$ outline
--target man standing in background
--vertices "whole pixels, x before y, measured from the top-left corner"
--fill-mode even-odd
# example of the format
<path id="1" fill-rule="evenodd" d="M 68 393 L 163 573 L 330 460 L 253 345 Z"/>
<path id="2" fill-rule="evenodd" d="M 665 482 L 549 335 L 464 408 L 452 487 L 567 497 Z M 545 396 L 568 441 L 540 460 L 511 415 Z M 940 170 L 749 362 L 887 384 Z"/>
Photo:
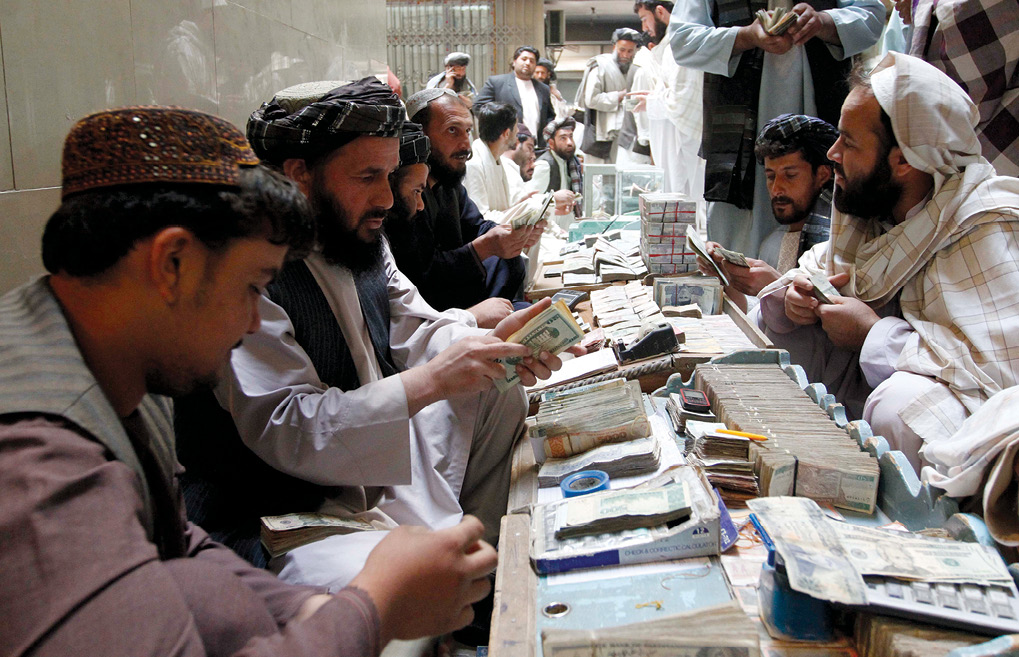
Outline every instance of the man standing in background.
<path id="1" fill-rule="evenodd" d="M 538 146 L 540 150 L 546 146 L 540 132 L 542 127 L 555 116 L 549 86 L 533 78 L 539 55 L 538 50 L 531 46 L 520 46 L 514 53 L 512 64 L 513 73 L 490 76 L 485 82 L 475 101 L 475 105 L 479 107 L 489 102 L 496 101 L 511 104 L 517 111 L 518 121 L 524 123 L 533 134 L 538 135 Z"/>
<path id="2" fill-rule="evenodd" d="M 577 94 L 575 104 L 586 111 L 584 135 L 580 149 L 585 155 L 585 162 L 590 164 L 615 163 L 619 135 L 626 111 L 622 101 L 632 85 L 635 69 L 632 65 L 640 39 L 640 34 L 629 28 L 619 28 L 612 34 L 613 52 L 595 56 L 588 60 Z"/>

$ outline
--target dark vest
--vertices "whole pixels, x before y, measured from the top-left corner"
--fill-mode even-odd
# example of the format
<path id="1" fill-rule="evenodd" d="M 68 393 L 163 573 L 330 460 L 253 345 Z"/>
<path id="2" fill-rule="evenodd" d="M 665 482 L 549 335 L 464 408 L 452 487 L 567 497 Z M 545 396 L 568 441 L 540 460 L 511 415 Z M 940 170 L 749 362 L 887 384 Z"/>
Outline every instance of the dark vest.
<path id="1" fill-rule="evenodd" d="M 706 72 L 704 76 L 704 127 L 702 135 L 701 155 L 706 161 L 705 187 L 704 198 L 709 201 L 724 202 L 746 209 L 752 208 L 756 163 L 754 148 L 758 127 L 758 106 L 764 52 L 756 48 L 744 52 L 732 78 Z M 814 37 L 804 46 L 813 79 L 818 117 L 837 126 L 841 105 L 849 91 L 844 81 L 851 66 L 850 60 L 839 61 L 832 57 L 825 43 Z M 717 0 L 712 9 L 712 20 L 717 27 L 733 27 L 749 25 L 754 21 L 756 11 L 767 8 L 767 2 L 760 0 Z M 835 0 L 806 0 L 817 11 L 836 8 Z"/>
<path id="2" fill-rule="evenodd" d="M 182 478 L 189 517 L 204 528 L 214 539 L 227 545 L 256 566 L 265 566 L 268 560 L 259 540 L 260 516 L 316 510 L 326 498 L 338 492 L 335 488 L 319 486 L 275 470 L 244 445 L 229 413 L 221 408 L 212 393 L 197 393 L 177 402 L 178 457 L 188 470 Z M 270 299 L 284 309 L 294 327 L 294 338 L 306 352 L 323 383 L 347 391 L 361 386 L 346 340 L 322 290 L 304 261 L 294 261 L 287 264 L 267 290 Z M 354 278 L 360 303 L 380 368 L 385 377 L 397 373 L 389 347 L 389 305 L 385 268 L 381 266 Z"/>

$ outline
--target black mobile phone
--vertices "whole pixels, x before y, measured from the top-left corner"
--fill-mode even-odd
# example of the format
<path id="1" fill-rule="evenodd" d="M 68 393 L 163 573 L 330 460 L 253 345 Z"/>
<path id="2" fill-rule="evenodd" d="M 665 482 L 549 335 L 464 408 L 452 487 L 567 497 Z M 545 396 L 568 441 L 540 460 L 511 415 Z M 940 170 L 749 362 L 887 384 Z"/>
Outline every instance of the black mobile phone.
<path id="1" fill-rule="evenodd" d="M 679 393 L 684 409 L 692 412 L 705 413 L 710 412 L 710 404 L 706 396 L 703 392 L 691 389 L 680 389 Z"/>

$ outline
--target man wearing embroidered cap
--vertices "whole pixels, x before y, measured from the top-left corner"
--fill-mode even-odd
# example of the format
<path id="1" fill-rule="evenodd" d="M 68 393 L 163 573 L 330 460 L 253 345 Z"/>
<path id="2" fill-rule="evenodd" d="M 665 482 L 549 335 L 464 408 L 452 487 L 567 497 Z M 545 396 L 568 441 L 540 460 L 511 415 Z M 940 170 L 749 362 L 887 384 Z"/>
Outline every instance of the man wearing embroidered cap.
<path id="1" fill-rule="evenodd" d="M 469 54 L 461 52 L 450 52 L 444 60 L 444 71 L 430 78 L 424 88 L 448 88 L 460 95 L 472 98 L 477 94 L 476 89 L 467 75 L 467 67 L 472 59 Z"/>
<path id="2" fill-rule="evenodd" d="M 762 317 L 774 340 L 807 368 L 810 380 L 824 382 L 855 416 L 865 418 L 918 468 L 922 446 L 950 436 L 987 398 L 1019 380 L 1019 180 L 999 175 L 980 154 L 975 106 L 958 85 L 929 64 L 909 56 L 891 52 L 868 78 L 857 79 L 842 109 L 839 139 L 828 153 L 835 167 L 835 192 L 830 241 L 805 253 L 797 267 L 761 292 Z M 825 275 L 842 295 L 823 305 L 813 297 L 809 274 Z"/>
<path id="3" fill-rule="evenodd" d="M 306 249 L 315 235 L 312 219 L 297 188 L 260 165 L 239 130 L 221 119 L 185 109 L 146 107 L 104 111 L 82 119 L 70 131 L 63 153 L 63 201 L 44 228 L 42 256 L 49 273 L 0 298 L 0 569 L 0 612 L 5 617 L 0 653 L 120 655 L 213 654 L 376 655 L 390 637 L 410 638 L 455 628 L 469 621 L 469 604 L 485 593 L 484 575 L 495 562 L 494 550 L 478 542 L 482 529 L 475 519 L 444 532 L 402 531 L 382 543 L 353 584 L 330 597 L 317 589 L 288 585 L 240 559 L 186 519 L 179 490 L 168 395 L 180 395 L 214 381 L 240 339 L 259 328 L 258 293 L 282 267 L 287 248 Z"/>
<path id="4" fill-rule="evenodd" d="M 544 306 L 513 314 L 491 331 L 476 329 L 465 311 L 436 312 L 397 268 L 381 230 L 394 199 L 389 178 L 398 168 L 404 112 L 399 97 L 372 77 L 331 89 L 311 88 L 287 109 L 275 98 L 250 116 L 247 133 L 255 151 L 265 162 L 280 167 L 309 199 L 318 221 L 318 246 L 306 259 L 289 262 L 258 301 L 263 325 L 236 350 L 214 400 L 199 397 L 179 406 L 178 422 L 206 432 L 201 444 L 217 444 L 222 456 L 204 450 L 183 464 L 196 476 L 195 495 L 202 494 L 207 527 L 256 563 L 267 559 L 257 542 L 260 516 L 313 510 L 363 520 L 383 530 L 406 524 L 438 528 L 457 524 L 465 510 L 480 516 L 493 543 L 508 494 L 510 449 L 523 430 L 526 402 L 520 386 L 500 395 L 492 385 L 501 358 L 527 352 L 526 348 L 502 341 Z M 269 564 L 287 581 L 343 587 L 386 531 L 369 531 L 324 539 L 289 551 Z M 525 382 L 548 376 L 560 360 L 547 354 L 519 370 Z"/>

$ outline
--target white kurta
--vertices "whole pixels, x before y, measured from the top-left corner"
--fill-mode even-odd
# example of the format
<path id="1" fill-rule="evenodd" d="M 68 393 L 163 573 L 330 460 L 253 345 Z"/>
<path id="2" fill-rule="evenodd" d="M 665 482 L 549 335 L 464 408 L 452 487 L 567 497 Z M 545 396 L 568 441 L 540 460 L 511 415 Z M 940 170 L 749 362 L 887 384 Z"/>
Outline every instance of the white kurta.
<path id="1" fill-rule="evenodd" d="M 323 511 L 345 515 L 358 514 L 375 500 L 359 487 L 383 487 L 377 504 L 362 517 L 385 525 L 412 524 L 438 528 L 456 524 L 466 509 L 483 517 L 488 538 L 495 537 L 505 505 L 505 491 L 499 508 L 499 488 L 508 488 L 508 466 L 503 481 L 499 463 L 507 458 L 514 440 L 521 434 L 527 404 L 519 387 L 501 396 L 493 390 L 438 402 L 409 417 L 405 388 L 398 374 L 382 379 L 361 312 L 357 292 L 350 272 L 313 255 L 307 261 L 340 325 L 363 385 L 348 392 L 322 383 L 306 352 L 294 339 L 293 324 L 281 307 L 263 297 L 260 302 L 261 328 L 233 352 L 227 376 L 215 392 L 221 404 L 231 412 L 243 442 L 267 463 L 288 474 L 325 486 L 346 487 L 341 498 L 326 500 Z M 422 365 L 460 338 L 488 332 L 474 327 L 468 312 L 456 309 L 439 313 L 426 303 L 414 285 L 399 272 L 387 247 L 385 257 L 390 313 L 390 345 L 393 360 L 400 370 Z M 341 588 L 360 570 L 368 553 L 386 532 L 333 537 L 289 552 L 271 564 L 286 581 Z"/>
<path id="2" fill-rule="evenodd" d="M 475 139 L 471 145 L 473 157 L 467 161 L 464 185 L 470 198 L 476 205 L 486 220 L 501 224 L 504 213 L 514 203 L 510 180 L 507 174 L 504 157 L 496 158 L 486 143 L 480 139 Z"/>
<path id="3" fill-rule="evenodd" d="M 729 77 L 734 74 L 742 54 L 732 52 L 738 28 L 715 28 L 711 19 L 712 0 L 689 0 L 675 6 L 667 33 L 675 60 L 679 65 Z M 803 47 L 795 47 L 783 55 L 764 54 L 756 130 L 769 120 L 785 113 L 816 115 L 813 83 L 806 55 Z M 761 242 L 777 225 L 772 214 L 763 165 L 756 165 L 753 210 L 743 210 L 727 203 L 708 203 L 708 239 L 756 258 Z M 885 10 L 880 0 L 838 0 L 836 8 L 827 12 L 834 21 L 842 46 L 828 45 L 831 54 L 838 59 L 844 59 L 862 52 L 877 42 L 884 27 Z"/>

